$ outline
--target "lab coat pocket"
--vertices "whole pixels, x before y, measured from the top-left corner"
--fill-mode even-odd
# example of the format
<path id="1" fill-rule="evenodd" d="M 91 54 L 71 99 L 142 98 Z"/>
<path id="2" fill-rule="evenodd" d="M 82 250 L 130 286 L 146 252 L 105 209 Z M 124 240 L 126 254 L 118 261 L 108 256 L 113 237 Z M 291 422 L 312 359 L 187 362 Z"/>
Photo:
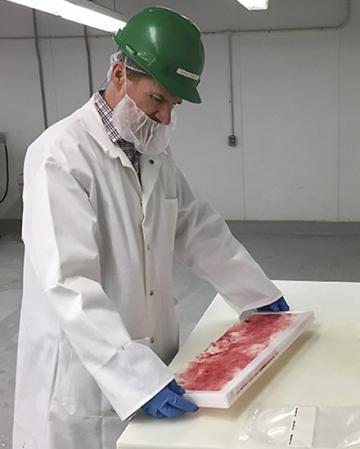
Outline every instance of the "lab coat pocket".
<path id="1" fill-rule="evenodd" d="M 66 402 L 69 368 L 71 357 L 71 352 L 72 350 L 64 334 L 61 334 L 58 342 L 56 359 L 56 363 L 54 367 L 54 376 L 53 387 L 50 400 L 50 410 L 54 408 L 54 403 L 58 402 L 64 406 Z"/>
<path id="2" fill-rule="evenodd" d="M 59 348 L 58 365 L 57 371 L 58 371 L 54 397 L 59 401 L 69 415 L 80 417 L 100 417 L 106 415 L 111 406 L 102 393 L 94 379 L 86 369 L 77 356 L 67 339 L 63 337 L 60 342 Z"/>
<path id="3" fill-rule="evenodd" d="M 178 199 L 169 199 L 165 200 L 165 216 L 166 214 L 165 221 L 167 230 L 167 234 L 169 239 L 169 243 L 173 248 L 175 237 L 176 227 L 178 212 Z"/>
<path id="4" fill-rule="evenodd" d="M 69 384 L 67 394 L 67 409 L 70 414 L 81 417 L 101 417 L 108 414 L 108 413 L 112 408 L 110 403 L 103 395 L 101 390 L 96 382 L 81 362 L 75 353 L 73 351 L 70 369 Z"/>
<path id="5" fill-rule="evenodd" d="M 170 164 L 163 162 L 161 175 L 160 178 L 161 180 L 164 193 L 166 199 L 176 199 L 177 197 L 176 173 L 176 169 Z"/>
<path id="6" fill-rule="evenodd" d="M 152 338 L 150 337 L 143 337 L 145 338 L 140 338 L 132 340 L 136 343 L 139 343 L 145 345 L 145 346 L 150 347 L 151 345 Z"/>

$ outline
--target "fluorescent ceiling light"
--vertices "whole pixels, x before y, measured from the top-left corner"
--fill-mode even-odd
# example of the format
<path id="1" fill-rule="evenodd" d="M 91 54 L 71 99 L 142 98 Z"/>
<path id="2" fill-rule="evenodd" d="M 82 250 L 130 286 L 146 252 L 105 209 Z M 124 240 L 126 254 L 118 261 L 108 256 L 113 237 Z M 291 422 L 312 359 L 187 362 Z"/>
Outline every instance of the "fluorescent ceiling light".
<path id="1" fill-rule="evenodd" d="M 269 0 L 236 0 L 249 10 L 264 10 L 268 9 L 268 6 Z"/>
<path id="2" fill-rule="evenodd" d="M 121 28 L 122 28 L 127 24 L 121 18 L 120 14 L 106 8 L 102 7 L 87 0 L 7 0 L 12 2 L 61 17 L 64 19 L 72 21 L 98 29 L 110 32 L 114 32 Z"/>
<path id="3" fill-rule="evenodd" d="M 126 25 L 126 22 L 122 21 L 120 14 L 85 0 L 70 0 L 66 1 L 61 1 L 61 11 L 60 16 L 65 19 L 83 24 L 95 28 L 111 32 L 114 32 Z"/>

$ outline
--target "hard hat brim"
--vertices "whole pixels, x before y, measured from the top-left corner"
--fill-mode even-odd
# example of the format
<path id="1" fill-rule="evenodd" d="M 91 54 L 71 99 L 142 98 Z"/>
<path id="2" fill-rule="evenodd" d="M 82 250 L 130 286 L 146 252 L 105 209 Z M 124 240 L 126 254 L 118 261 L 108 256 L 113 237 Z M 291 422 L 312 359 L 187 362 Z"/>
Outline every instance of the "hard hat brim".
<path id="1" fill-rule="evenodd" d="M 201 98 L 197 89 L 195 88 L 193 88 L 186 94 L 182 96 L 183 99 L 192 103 L 194 103 L 198 104 L 202 102 Z"/>

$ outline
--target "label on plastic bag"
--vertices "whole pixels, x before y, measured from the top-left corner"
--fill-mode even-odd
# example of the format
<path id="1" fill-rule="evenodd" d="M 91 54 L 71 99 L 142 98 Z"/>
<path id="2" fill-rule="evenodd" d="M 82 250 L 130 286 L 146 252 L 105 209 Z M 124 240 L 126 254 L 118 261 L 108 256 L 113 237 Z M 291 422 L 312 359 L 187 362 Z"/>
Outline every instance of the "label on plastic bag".
<path id="1" fill-rule="evenodd" d="M 291 423 L 289 431 L 287 446 L 302 447 L 311 448 L 312 446 L 314 430 L 316 415 L 316 407 L 298 406 L 294 408 L 293 414 L 291 418 Z"/>

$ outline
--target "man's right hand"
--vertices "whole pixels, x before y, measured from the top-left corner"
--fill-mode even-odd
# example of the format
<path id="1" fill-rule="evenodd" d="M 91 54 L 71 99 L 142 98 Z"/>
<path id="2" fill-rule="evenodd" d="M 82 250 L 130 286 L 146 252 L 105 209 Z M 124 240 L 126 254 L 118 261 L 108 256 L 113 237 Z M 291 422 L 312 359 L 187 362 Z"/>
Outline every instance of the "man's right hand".
<path id="1" fill-rule="evenodd" d="M 282 312 L 289 311 L 290 308 L 286 301 L 284 297 L 282 297 L 270 304 L 257 308 L 258 313 L 259 312 Z"/>
<path id="2" fill-rule="evenodd" d="M 181 386 L 177 385 L 176 381 L 173 380 L 142 407 L 145 413 L 150 416 L 157 418 L 172 417 L 177 417 L 189 412 L 194 412 L 198 410 L 198 407 L 192 402 L 187 400 L 182 397 L 185 391 Z"/>

